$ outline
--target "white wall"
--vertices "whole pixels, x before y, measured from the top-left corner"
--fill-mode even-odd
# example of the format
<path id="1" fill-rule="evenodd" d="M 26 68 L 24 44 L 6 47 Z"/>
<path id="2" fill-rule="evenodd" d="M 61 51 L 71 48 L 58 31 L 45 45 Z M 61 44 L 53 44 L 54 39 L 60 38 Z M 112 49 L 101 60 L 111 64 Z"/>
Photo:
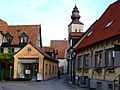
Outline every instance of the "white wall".
<path id="1" fill-rule="evenodd" d="M 77 28 L 77 32 L 83 32 L 83 25 L 79 24 L 72 24 L 71 28 L 72 32 L 76 32 L 75 31 Z M 80 28 L 81 31 L 79 31 Z"/>
<path id="2" fill-rule="evenodd" d="M 58 59 L 59 63 L 59 67 L 62 67 L 63 65 L 64 69 L 64 73 L 67 73 L 67 59 Z"/>

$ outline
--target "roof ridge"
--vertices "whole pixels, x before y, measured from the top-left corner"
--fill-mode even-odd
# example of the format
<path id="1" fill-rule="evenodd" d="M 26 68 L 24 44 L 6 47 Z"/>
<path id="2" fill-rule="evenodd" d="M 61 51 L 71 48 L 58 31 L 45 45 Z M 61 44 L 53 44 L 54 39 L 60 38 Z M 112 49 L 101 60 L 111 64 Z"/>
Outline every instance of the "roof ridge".
<path id="1" fill-rule="evenodd" d="M 11 26 L 40 26 L 40 24 L 35 24 L 33 25 L 8 25 Z"/>

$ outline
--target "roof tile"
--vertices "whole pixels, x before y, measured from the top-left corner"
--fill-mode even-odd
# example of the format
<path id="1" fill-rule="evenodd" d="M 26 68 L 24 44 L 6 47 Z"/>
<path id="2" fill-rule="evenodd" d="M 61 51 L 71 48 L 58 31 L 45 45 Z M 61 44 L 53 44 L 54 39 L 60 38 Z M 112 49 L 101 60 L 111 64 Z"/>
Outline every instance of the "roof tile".
<path id="1" fill-rule="evenodd" d="M 120 35 L 120 2 L 118 1 L 114 2 L 116 3 L 111 4 L 99 19 L 95 24 L 95 25 L 89 30 L 94 32 L 88 37 L 87 35 L 81 42 L 80 42 L 76 48 L 77 50 L 86 46 L 93 44 L 97 42 L 100 42 L 101 41 L 117 35 Z M 112 21 L 114 22 L 109 26 L 111 27 L 105 28 L 105 27 L 107 24 L 111 22 Z"/>
<path id="2" fill-rule="evenodd" d="M 58 54 L 57 58 L 60 59 L 61 59 L 65 58 L 65 50 L 69 49 L 69 42 L 66 40 L 51 40 L 51 47 L 53 47 L 53 48 L 58 50 Z"/>

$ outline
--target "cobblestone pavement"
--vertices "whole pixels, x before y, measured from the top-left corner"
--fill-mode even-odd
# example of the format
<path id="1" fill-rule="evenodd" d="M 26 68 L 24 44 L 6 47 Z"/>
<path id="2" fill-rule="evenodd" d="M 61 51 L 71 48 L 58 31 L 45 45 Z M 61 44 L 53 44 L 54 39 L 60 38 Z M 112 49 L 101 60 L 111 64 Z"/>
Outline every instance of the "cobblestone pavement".
<path id="1" fill-rule="evenodd" d="M 89 90 L 87 89 L 82 88 L 75 86 L 73 86 L 69 84 L 68 85 L 67 76 L 64 76 L 58 79 L 59 78 L 57 78 L 50 80 L 42 82 L 28 81 L 16 81 L 4 82 L 0 82 L 0 90 Z"/>

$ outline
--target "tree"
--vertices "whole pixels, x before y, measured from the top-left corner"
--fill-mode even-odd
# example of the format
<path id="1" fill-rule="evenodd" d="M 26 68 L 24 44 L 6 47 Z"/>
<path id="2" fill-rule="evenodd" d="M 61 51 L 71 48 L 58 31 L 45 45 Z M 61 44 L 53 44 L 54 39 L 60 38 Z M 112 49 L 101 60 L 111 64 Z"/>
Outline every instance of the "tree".
<path id="1" fill-rule="evenodd" d="M 1 81 L 3 79 L 3 75 L 5 72 L 5 76 L 7 79 L 9 75 L 7 75 L 7 73 L 9 70 L 10 66 L 13 66 L 13 61 L 14 63 L 13 59 L 14 61 L 13 54 L 7 53 L 0 53 L 0 63 L 1 77 Z"/>

